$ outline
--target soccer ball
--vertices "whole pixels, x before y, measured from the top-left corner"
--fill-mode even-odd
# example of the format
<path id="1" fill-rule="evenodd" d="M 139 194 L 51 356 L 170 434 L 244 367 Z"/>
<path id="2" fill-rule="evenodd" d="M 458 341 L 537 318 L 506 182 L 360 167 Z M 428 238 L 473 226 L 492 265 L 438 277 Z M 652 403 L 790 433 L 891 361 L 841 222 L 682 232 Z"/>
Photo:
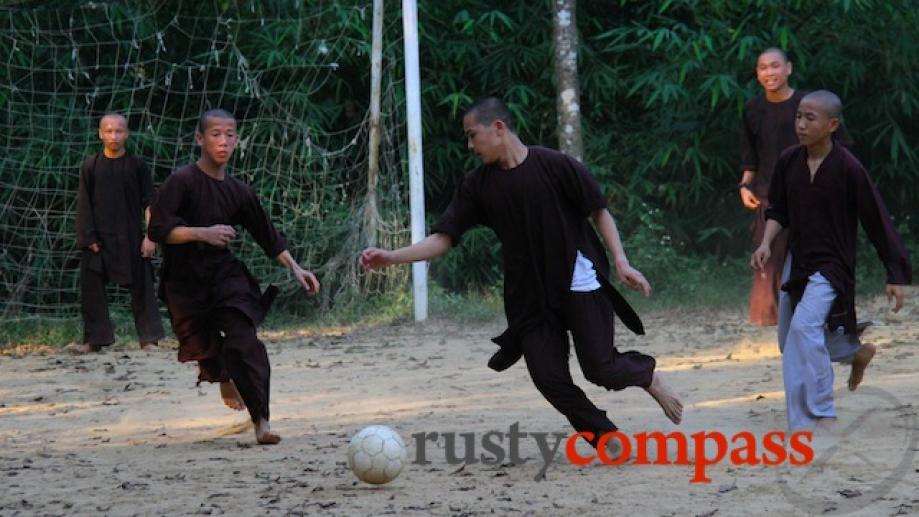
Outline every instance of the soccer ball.
<path id="1" fill-rule="evenodd" d="M 399 434 L 387 426 L 379 425 L 373 425 L 364 428 L 352 437 L 348 449 L 348 465 L 357 477 L 362 481 L 373 484 L 382 484 L 390 482 L 399 475 L 408 461 L 407 450 L 403 441 Z"/>

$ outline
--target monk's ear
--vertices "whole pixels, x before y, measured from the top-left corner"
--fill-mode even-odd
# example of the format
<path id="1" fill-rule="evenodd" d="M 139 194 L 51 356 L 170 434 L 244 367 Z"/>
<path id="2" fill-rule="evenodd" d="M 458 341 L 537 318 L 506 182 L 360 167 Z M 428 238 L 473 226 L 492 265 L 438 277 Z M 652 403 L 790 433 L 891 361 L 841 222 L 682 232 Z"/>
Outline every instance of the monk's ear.
<path id="1" fill-rule="evenodd" d="M 841 123 L 840 119 L 837 117 L 832 117 L 829 122 L 829 128 L 831 132 L 834 132 L 840 127 Z"/>
<path id="2" fill-rule="evenodd" d="M 788 61 L 787 64 L 788 70 L 788 74 L 789 76 L 792 75 L 793 71 L 793 63 L 790 61 Z"/>
<path id="3" fill-rule="evenodd" d="M 195 139 L 196 143 L 199 147 L 203 147 L 204 139 L 203 135 L 198 131 L 196 129 L 195 134 Z"/>
<path id="4" fill-rule="evenodd" d="M 499 134 L 507 130 L 507 127 L 503 120 L 499 119 L 495 119 L 494 124 L 496 129 Z"/>

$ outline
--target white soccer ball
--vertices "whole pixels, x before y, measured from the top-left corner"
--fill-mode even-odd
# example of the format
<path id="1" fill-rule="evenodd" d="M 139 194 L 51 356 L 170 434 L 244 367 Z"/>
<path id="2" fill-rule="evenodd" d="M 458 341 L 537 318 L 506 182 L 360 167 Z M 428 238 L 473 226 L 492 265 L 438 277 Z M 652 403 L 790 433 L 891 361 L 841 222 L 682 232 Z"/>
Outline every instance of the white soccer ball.
<path id="1" fill-rule="evenodd" d="M 371 425 L 363 429 L 352 437 L 348 449 L 348 465 L 357 477 L 362 481 L 373 484 L 382 484 L 390 482 L 398 476 L 408 462 L 408 456 L 406 446 L 399 434 L 387 426 L 379 425 Z"/>

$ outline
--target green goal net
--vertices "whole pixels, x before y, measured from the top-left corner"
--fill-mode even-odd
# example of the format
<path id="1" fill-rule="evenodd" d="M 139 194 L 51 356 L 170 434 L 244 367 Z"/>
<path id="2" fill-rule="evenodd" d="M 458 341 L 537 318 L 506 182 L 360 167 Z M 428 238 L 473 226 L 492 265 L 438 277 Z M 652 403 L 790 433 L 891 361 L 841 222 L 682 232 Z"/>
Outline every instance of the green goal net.
<path id="1" fill-rule="evenodd" d="M 369 80 L 372 15 L 369 3 L 280 1 L 261 3 L 207 2 L 22 3 L 0 8 L 0 127 L 0 314 L 6 321 L 27 318 L 73 318 L 79 311 L 79 251 L 75 246 L 74 225 L 79 166 L 86 157 L 102 149 L 97 132 L 99 116 L 111 110 L 127 115 L 132 133 L 127 148 L 146 159 L 158 186 L 173 169 L 196 160 L 193 131 L 198 115 L 205 109 L 222 108 L 233 112 L 239 120 L 241 141 L 228 169 L 255 187 L 275 223 L 288 235 L 294 257 L 319 275 L 324 287 L 319 303 L 326 309 L 345 297 L 387 289 L 406 282 L 407 268 L 368 278 L 358 272 L 356 254 L 371 240 L 389 247 L 407 242 L 408 201 L 403 179 L 404 127 L 400 41 L 385 41 L 383 68 L 380 168 L 374 192 L 368 192 Z M 281 303 L 295 313 L 310 307 L 284 270 L 245 237 L 232 245 L 262 282 L 282 285 Z M 398 34 L 399 14 L 387 16 L 387 34 Z M 374 196 L 377 210 L 366 211 L 368 194 Z"/>

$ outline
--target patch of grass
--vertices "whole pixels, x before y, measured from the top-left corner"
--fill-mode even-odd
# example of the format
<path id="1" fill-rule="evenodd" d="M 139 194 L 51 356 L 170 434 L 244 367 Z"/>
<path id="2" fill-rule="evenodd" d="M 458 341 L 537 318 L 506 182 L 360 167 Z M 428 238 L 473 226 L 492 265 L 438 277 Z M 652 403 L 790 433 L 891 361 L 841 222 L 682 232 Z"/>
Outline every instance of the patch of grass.
<path id="1" fill-rule="evenodd" d="M 79 315 L 68 318 L 37 318 L 8 320 L 0 322 L 0 348 L 18 345 L 45 345 L 53 347 L 62 347 L 70 343 L 78 343 L 82 341 L 82 322 Z M 123 344 L 136 345 L 137 337 L 132 318 L 130 312 L 113 309 L 111 315 L 115 330 L 116 345 Z M 164 319 L 164 325 L 168 325 L 168 321 Z"/>
<path id="2" fill-rule="evenodd" d="M 500 288 L 496 286 L 491 288 L 460 293 L 449 292 L 436 285 L 430 296 L 430 311 L 431 315 L 461 322 L 481 322 L 490 321 L 504 317 L 503 306 L 503 294 Z"/>
<path id="3" fill-rule="evenodd" d="M 612 270 L 613 282 L 616 287 L 640 313 L 682 308 L 743 306 L 747 301 L 752 280 L 752 274 L 746 258 L 719 258 L 713 257 L 684 257 L 681 261 L 680 267 L 643 271 L 652 285 L 652 294 L 647 299 L 640 293 L 628 289 L 615 278 L 615 271 Z"/>

